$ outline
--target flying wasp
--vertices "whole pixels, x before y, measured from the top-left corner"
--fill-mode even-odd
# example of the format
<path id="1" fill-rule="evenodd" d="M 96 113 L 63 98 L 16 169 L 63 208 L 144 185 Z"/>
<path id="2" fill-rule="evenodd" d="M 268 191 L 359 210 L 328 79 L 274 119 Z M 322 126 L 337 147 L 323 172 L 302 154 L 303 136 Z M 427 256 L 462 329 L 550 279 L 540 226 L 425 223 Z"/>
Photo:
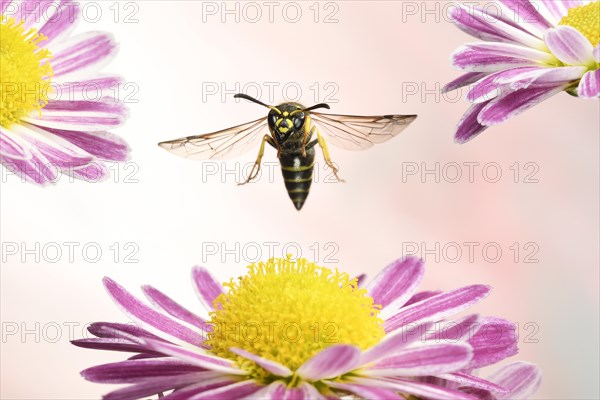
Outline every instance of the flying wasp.
<path id="1" fill-rule="evenodd" d="M 418 116 L 410 115 L 355 116 L 317 113 L 313 111 L 321 108 L 330 109 L 328 104 L 322 103 L 306 108 L 299 103 L 286 102 L 273 107 L 245 94 L 237 94 L 233 97 L 248 100 L 270 109 L 268 116 L 240 125 L 212 133 L 186 137 L 159 143 L 160 146 L 177 155 L 187 158 L 206 160 L 237 156 L 256 146 L 261 141 L 257 158 L 246 180 L 240 186 L 250 182 L 258 176 L 266 144 L 276 149 L 287 191 L 296 209 L 300 210 L 305 203 L 313 178 L 313 171 L 315 160 L 315 148 L 318 143 L 322 151 L 326 163 L 338 181 L 343 181 L 339 177 L 337 168 L 331 160 L 326 141 L 321 132 L 327 136 L 328 142 L 345 149 L 354 150 L 362 150 L 386 141 L 403 131 Z"/>

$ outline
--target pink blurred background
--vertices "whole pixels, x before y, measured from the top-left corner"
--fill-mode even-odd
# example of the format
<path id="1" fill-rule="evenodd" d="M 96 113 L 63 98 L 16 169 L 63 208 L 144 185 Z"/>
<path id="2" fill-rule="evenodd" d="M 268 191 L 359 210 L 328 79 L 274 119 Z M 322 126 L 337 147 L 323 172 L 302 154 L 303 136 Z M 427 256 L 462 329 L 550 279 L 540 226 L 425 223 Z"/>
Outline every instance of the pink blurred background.
<path id="1" fill-rule="evenodd" d="M 444 2 L 297 2 L 302 15 L 296 24 L 285 20 L 295 19 L 296 6 L 278 2 L 269 23 L 269 9 L 260 1 L 253 10 L 238 2 L 238 23 L 235 14 L 223 14 L 222 2 L 118 2 L 118 17 L 107 2 L 96 3 L 103 14 L 97 22 L 82 20 L 76 31 L 110 30 L 122 45 L 120 55 L 106 70 L 122 74 L 140 90 L 130 97 L 131 119 L 119 132 L 133 147 L 131 164 L 113 167 L 118 175 L 101 184 L 63 181 L 55 187 L 39 189 L 3 172 L 0 198 L 2 243 L 50 250 L 55 242 L 65 253 L 54 263 L 51 255 L 5 254 L 1 271 L 1 399 L 94 399 L 114 388 L 85 382 L 78 372 L 92 365 L 124 359 L 124 355 L 77 349 L 68 340 L 84 336 L 84 325 L 97 320 L 128 321 L 104 293 L 100 279 L 107 274 L 139 294 L 138 285 L 152 283 L 192 309 L 198 307 L 189 279 L 190 267 L 203 263 L 224 280 L 241 273 L 259 248 L 263 259 L 270 256 L 266 242 L 275 242 L 275 257 L 298 250 L 326 266 L 338 266 L 353 274 L 375 272 L 410 250 L 441 249 L 424 255 L 428 266 L 422 289 L 449 289 L 477 282 L 493 285 L 493 294 L 470 311 L 509 318 L 519 324 L 519 359 L 540 364 L 545 377 L 536 399 L 597 399 L 599 366 L 599 104 L 562 94 L 462 146 L 453 142 L 454 126 L 469 105 L 456 94 L 439 95 L 439 88 L 459 74 L 450 67 L 447 56 L 459 45 L 473 40 L 443 18 Z M 240 188 L 232 175 L 221 175 L 254 161 L 257 149 L 228 162 L 208 165 L 171 156 L 155 145 L 162 140 L 209 132 L 261 117 L 266 111 L 255 104 L 233 101 L 237 81 L 241 87 L 262 87 L 262 101 L 283 101 L 282 87 L 299 88 L 305 105 L 328 100 L 334 114 L 420 114 L 416 122 L 396 139 L 361 153 L 330 148 L 347 184 L 323 183 L 323 168 L 302 212 L 297 212 L 286 195 L 280 172 Z M 64 242 L 102 249 L 97 263 L 77 250 L 70 261 Z M 478 242 L 471 260 L 464 242 Z M 471 183 L 466 163 L 478 163 Z M 263 161 L 276 163 L 275 152 L 269 149 Z M 422 171 L 440 167 L 440 178 Z M 457 164 L 463 177 L 453 184 Z M 223 102 L 221 85 L 231 90 Z M 274 99 L 268 99 L 268 85 L 274 87 Z M 498 167 L 503 175 L 493 184 L 495 171 Z M 494 263 L 494 247 L 503 253 Z M 238 247 L 234 255 L 221 251 Z M 456 242 L 464 254 L 456 256 Z M 263 17 L 253 23 L 258 9 Z M 483 245 L 493 249 L 482 255 Z M 218 94 L 205 92 L 218 87 Z"/>

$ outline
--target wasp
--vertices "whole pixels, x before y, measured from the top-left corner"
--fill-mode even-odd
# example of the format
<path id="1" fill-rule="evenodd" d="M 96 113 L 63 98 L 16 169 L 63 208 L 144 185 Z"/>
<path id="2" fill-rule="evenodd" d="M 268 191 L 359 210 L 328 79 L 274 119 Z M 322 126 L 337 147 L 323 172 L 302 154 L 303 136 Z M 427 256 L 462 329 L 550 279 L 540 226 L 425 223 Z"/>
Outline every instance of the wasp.
<path id="1" fill-rule="evenodd" d="M 342 148 L 352 150 L 361 150 L 369 148 L 375 144 L 385 142 L 403 131 L 418 116 L 410 115 L 356 116 L 316 113 L 316 109 L 330 109 L 328 104 L 320 103 L 307 108 L 297 102 L 285 102 L 276 106 L 268 105 L 245 94 L 236 94 L 233 98 L 241 98 L 263 106 L 270 110 L 267 116 L 247 123 L 212 133 L 186 137 L 159 143 L 161 147 L 177 155 L 187 158 L 205 160 L 237 156 L 260 144 L 258 155 L 248 177 L 241 185 L 251 182 L 258 176 L 266 144 L 276 149 L 287 191 L 296 209 L 300 210 L 306 201 L 313 178 L 316 151 L 314 147 L 319 146 L 326 162 L 338 181 L 344 182 L 338 175 L 338 169 L 332 161 L 327 145 L 327 141 Z M 322 132 L 327 136 L 326 142 Z"/>

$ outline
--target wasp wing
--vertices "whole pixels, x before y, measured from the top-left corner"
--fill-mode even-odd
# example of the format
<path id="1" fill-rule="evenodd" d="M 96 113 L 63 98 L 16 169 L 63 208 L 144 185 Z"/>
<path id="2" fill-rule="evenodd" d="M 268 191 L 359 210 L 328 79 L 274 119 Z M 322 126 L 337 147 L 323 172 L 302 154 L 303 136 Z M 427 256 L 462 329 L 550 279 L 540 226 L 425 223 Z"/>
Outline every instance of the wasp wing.
<path id="1" fill-rule="evenodd" d="M 400 133 L 412 122 L 416 119 L 417 115 L 394 115 L 372 116 L 360 116 L 325 114 L 311 112 L 312 119 L 320 130 L 327 136 L 329 142 L 339 147 L 350 150 L 363 150 L 371 147 L 375 144 L 382 143 L 392 138 Z"/>
<path id="2" fill-rule="evenodd" d="M 219 131 L 206 134 L 186 137 L 159 143 L 159 146 L 175 154 L 185 158 L 198 159 L 204 160 L 209 159 L 220 159 L 228 157 L 233 157 L 242 154 L 258 144 L 264 133 L 268 132 L 266 116 L 257 120 Z"/>

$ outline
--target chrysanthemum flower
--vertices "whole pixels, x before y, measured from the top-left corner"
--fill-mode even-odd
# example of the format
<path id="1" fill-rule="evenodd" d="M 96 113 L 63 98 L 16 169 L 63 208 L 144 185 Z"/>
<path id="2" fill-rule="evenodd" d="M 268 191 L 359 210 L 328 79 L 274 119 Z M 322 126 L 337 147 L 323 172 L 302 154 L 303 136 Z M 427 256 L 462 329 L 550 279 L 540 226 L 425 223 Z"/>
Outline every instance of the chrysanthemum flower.
<path id="1" fill-rule="evenodd" d="M 472 6 L 458 6 L 452 10 L 451 16 L 458 27 L 469 34 L 485 41 L 468 44 L 458 49 L 451 57 L 453 66 L 468 72 L 447 85 L 443 90 L 450 91 L 467 85 L 474 84 L 467 94 L 467 100 L 473 104 L 460 121 L 455 136 L 456 141 L 463 143 L 471 139 L 489 127 L 504 122 L 548 98 L 564 91 L 584 99 L 591 99 L 600 97 L 600 1 L 582 0 L 495 0 L 484 9 Z"/>
<path id="2" fill-rule="evenodd" d="M 101 161 L 123 161 L 128 157 L 129 148 L 123 140 L 107 131 L 122 124 L 127 113 L 122 101 L 114 96 L 122 79 L 118 75 L 99 75 L 100 69 L 108 63 L 116 53 L 117 47 L 111 35 L 101 32 L 90 32 L 71 37 L 69 34 L 81 13 L 76 2 L 64 1 L 50 7 L 48 1 L 23 1 L 0 0 L 0 161 L 5 167 L 25 180 L 41 184 L 56 182 L 61 172 L 82 179 L 97 182 L 108 175 L 108 169 Z"/>
<path id="3" fill-rule="evenodd" d="M 412 396 L 435 399 L 476 399 L 478 395 L 468 393 L 465 388 L 501 395 L 509 390 L 493 382 L 471 375 L 468 371 L 497 362 L 517 352 L 513 324 L 498 318 L 481 318 L 473 314 L 454 322 L 446 321 L 447 317 L 463 310 L 487 296 L 491 288 L 476 284 L 447 292 L 415 292 L 424 272 L 422 260 L 407 258 L 390 264 L 364 289 L 346 274 L 318 266 L 305 260 L 275 259 L 249 266 L 247 275 L 221 285 L 204 268 L 194 267 L 192 277 L 201 301 L 208 311 L 207 320 L 183 307 L 155 288 L 146 285 L 142 289 L 154 307 L 147 306 L 111 279 L 105 278 L 104 283 L 110 296 L 139 326 L 101 322 L 90 325 L 89 330 L 96 337 L 76 340 L 75 345 L 88 348 L 137 353 L 127 360 L 93 367 L 83 371 L 82 375 L 91 382 L 129 384 L 106 395 L 105 399 L 136 399 L 170 391 L 164 399 L 337 399 L 346 395 L 369 399 L 402 399 Z M 424 382 L 425 378 L 444 380 L 440 385 Z M 457 382 L 456 388 L 446 383 Z"/>

